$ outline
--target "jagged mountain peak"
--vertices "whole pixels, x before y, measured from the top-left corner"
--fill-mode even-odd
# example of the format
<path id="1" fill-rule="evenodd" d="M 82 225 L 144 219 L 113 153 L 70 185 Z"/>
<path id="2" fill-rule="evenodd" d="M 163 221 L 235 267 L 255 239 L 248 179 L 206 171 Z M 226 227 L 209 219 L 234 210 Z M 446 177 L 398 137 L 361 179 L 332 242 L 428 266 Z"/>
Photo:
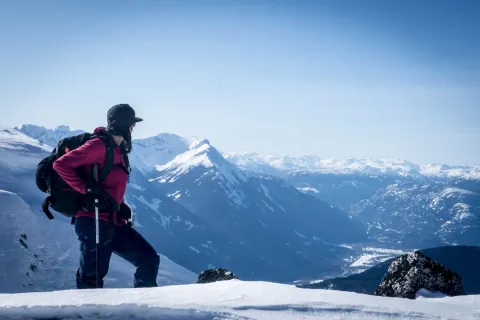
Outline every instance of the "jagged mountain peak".
<path id="1" fill-rule="evenodd" d="M 159 176 L 154 179 L 160 183 L 174 184 L 177 181 L 185 181 L 187 184 L 192 182 L 199 185 L 201 184 L 208 185 L 209 182 L 215 181 L 221 189 L 225 191 L 231 201 L 236 205 L 242 206 L 244 197 L 242 191 L 238 189 L 241 184 L 246 182 L 251 175 L 235 165 L 227 161 L 209 141 L 205 139 L 192 143 L 189 150 L 179 155 L 174 159 L 168 163 L 162 166 L 157 166 Z"/>
<path id="2" fill-rule="evenodd" d="M 157 166 L 157 171 L 170 171 L 175 168 L 178 174 L 187 172 L 192 168 L 200 166 L 207 168 L 216 167 L 214 168 L 226 169 L 230 171 L 240 171 L 237 166 L 227 161 L 214 146 L 213 147 L 207 139 L 203 139 L 192 142 L 188 151 L 178 155 L 173 160 L 166 164 L 161 166 Z"/>
<path id="3" fill-rule="evenodd" d="M 190 149 L 207 149 L 211 147 L 210 141 L 208 139 L 205 139 L 201 140 L 194 140 L 190 145 Z"/>

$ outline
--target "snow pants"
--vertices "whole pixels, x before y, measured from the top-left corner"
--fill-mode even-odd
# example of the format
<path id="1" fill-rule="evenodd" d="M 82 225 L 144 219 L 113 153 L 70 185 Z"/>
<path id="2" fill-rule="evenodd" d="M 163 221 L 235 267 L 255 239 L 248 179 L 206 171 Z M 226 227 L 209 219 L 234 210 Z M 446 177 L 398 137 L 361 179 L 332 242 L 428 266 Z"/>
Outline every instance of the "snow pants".
<path id="1" fill-rule="evenodd" d="M 107 221 L 99 220 L 99 227 L 100 235 L 98 247 L 98 282 L 99 288 L 103 288 L 103 278 L 107 275 L 112 252 L 126 260 L 136 267 L 136 271 L 134 274 L 134 287 L 157 287 L 156 281 L 160 260 L 159 256 L 151 245 L 135 230 L 129 225 L 120 226 L 109 224 Z M 76 287 L 79 289 L 87 289 L 96 288 L 97 276 L 97 262 L 95 228 L 95 219 L 88 217 L 80 217 L 75 220 L 75 230 L 80 242 L 80 265 L 77 271 L 76 280 Z"/>

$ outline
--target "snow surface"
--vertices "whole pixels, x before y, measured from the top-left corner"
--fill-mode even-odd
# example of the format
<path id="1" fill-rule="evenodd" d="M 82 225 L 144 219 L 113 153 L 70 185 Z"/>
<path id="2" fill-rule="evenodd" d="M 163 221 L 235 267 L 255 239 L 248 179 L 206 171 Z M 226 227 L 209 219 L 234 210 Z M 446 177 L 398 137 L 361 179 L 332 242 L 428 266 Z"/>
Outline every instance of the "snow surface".
<path id="1" fill-rule="evenodd" d="M 245 282 L 237 280 L 231 280 L 207 284 L 181 285 L 157 288 L 139 289 L 75 290 L 35 293 L 0 295 L 0 319 L 31 319 L 35 318 L 66 319 L 164 319 L 172 320 L 213 319 L 247 320 L 256 319 L 384 319 L 478 319 L 480 315 L 480 295 L 470 296 L 434 298 L 426 298 L 423 291 L 420 299 L 414 300 L 382 297 L 330 290 L 302 289 L 289 285 L 261 282 Z"/>

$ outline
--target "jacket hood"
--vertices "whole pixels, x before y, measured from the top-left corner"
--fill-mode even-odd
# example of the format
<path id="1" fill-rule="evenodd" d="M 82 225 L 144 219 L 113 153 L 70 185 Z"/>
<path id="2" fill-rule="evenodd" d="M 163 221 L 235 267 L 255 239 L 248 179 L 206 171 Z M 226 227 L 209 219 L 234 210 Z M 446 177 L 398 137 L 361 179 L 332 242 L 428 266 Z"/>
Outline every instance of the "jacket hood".
<path id="1" fill-rule="evenodd" d="M 104 133 L 102 132 L 107 132 L 107 129 L 104 127 L 97 127 L 93 132 L 93 134 Z"/>

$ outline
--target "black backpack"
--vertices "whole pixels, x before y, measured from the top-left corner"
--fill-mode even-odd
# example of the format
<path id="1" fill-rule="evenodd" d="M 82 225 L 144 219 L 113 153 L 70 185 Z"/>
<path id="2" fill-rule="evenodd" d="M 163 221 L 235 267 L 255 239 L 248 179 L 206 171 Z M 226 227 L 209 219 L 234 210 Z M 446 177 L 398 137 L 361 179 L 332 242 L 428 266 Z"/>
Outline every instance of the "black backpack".
<path id="1" fill-rule="evenodd" d="M 79 147 L 88 141 L 94 138 L 100 138 L 105 142 L 106 150 L 106 157 L 104 166 L 98 172 L 98 181 L 101 182 L 105 180 L 109 173 L 113 165 L 113 148 L 116 144 L 111 135 L 107 132 L 101 132 L 97 134 L 86 133 L 66 138 L 58 142 L 57 146 L 48 157 L 44 158 L 37 166 L 35 177 L 37 187 L 43 192 L 51 194 L 42 202 L 42 208 L 45 214 L 50 220 L 54 218 L 48 207 L 49 206 L 57 212 L 67 217 L 72 218 L 72 223 L 77 212 L 81 209 L 85 207 L 86 196 L 78 192 L 68 185 L 58 174 L 53 168 L 54 161 L 62 156 L 66 153 Z M 87 181 L 93 177 L 85 177 L 82 169 L 78 168 L 77 172 L 81 178 Z M 128 167 L 128 157 L 124 156 Z M 110 197 L 109 201 L 114 200 Z"/>

